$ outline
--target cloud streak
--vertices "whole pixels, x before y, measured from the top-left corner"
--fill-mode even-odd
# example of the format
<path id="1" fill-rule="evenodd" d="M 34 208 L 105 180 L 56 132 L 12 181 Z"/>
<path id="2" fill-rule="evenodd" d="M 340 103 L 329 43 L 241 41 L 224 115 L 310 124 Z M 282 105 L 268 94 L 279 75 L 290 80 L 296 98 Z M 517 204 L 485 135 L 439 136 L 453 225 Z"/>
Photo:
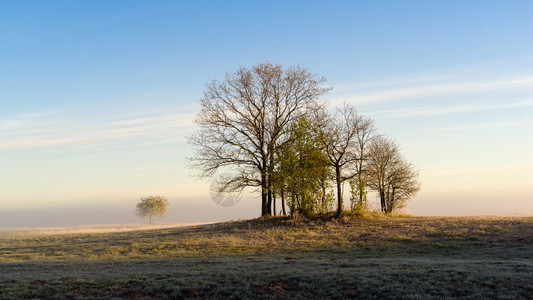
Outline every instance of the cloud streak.
<path id="1" fill-rule="evenodd" d="M 46 119 L 41 116 L 25 117 L 11 120 L 0 123 L 0 151 L 23 149 L 31 149 L 74 145 L 89 146 L 96 143 L 140 138 L 144 138 L 151 141 L 158 140 L 176 141 L 176 136 L 180 136 L 179 140 L 183 140 L 184 135 L 192 129 L 194 114 L 187 113 L 179 114 L 155 114 L 147 116 L 139 116 L 105 121 L 93 119 L 85 119 L 81 121 L 74 119 Z"/>
<path id="2" fill-rule="evenodd" d="M 493 128 L 514 126 L 529 125 L 533 124 L 533 120 L 520 120 L 518 121 L 499 122 L 487 123 L 475 124 L 455 126 L 444 127 L 438 128 L 434 128 L 420 131 L 423 132 L 435 132 L 458 131 L 471 130 L 480 129 Z"/>
<path id="3" fill-rule="evenodd" d="M 339 99 L 330 101 L 334 104 L 346 101 L 357 105 L 366 104 L 372 104 L 400 100 L 424 97 L 429 97 L 447 95 L 485 92 L 506 91 L 533 91 L 533 76 L 523 76 L 520 77 L 492 80 L 481 82 L 453 82 L 433 83 L 422 85 L 417 85 L 404 88 L 383 88 L 373 91 L 361 93 L 354 92 L 354 95 Z"/>
<path id="4" fill-rule="evenodd" d="M 157 169 L 163 169 L 170 168 L 173 166 L 169 165 L 162 165 L 158 166 L 142 167 L 137 167 L 131 168 L 131 170 L 136 171 L 152 170 Z"/>
<path id="5" fill-rule="evenodd" d="M 501 167 L 497 167 L 475 168 L 462 169 L 448 170 L 438 171 L 424 172 L 425 175 L 440 175 L 463 174 L 475 174 L 494 173 L 507 172 L 524 171 L 533 170 L 533 166 L 505 166 Z"/>
<path id="6" fill-rule="evenodd" d="M 372 111 L 368 112 L 371 116 L 392 117 L 404 117 L 429 116 L 455 114 L 461 114 L 473 112 L 487 111 L 507 109 L 524 108 L 533 107 L 533 100 L 528 100 L 526 101 L 520 101 L 509 103 L 495 103 L 491 104 L 483 103 L 474 103 L 463 105 L 436 106 L 434 107 L 414 107 Z"/>

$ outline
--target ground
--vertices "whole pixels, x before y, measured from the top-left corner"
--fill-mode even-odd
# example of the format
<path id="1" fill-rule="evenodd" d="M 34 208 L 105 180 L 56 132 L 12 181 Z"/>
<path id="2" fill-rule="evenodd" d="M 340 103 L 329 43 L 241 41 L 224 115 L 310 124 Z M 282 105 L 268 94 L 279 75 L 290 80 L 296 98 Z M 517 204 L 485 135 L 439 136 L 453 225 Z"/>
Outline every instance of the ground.
<path id="1" fill-rule="evenodd" d="M 387 217 L 371 216 L 362 218 L 346 217 L 340 220 L 317 219 L 296 221 L 283 218 L 264 219 L 189 226 L 144 226 L 85 228 L 54 230 L 0 230 L 0 299 L 43 298 L 63 299 L 154 298 L 240 298 L 305 299 L 396 298 L 533 299 L 533 217 L 419 217 L 405 216 Z"/>

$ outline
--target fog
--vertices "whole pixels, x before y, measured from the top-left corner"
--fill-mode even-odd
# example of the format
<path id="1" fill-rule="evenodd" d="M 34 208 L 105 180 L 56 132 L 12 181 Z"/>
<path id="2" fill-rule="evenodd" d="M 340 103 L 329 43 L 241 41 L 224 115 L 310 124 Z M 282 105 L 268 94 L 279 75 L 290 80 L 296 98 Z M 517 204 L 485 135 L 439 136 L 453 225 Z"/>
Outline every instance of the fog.
<path id="1" fill-rule="evenodd" d="M 110 201 L 84 205 L 66 204 L 62 206 L 46 208 L 4 209 L 0 210 L 0 227 L 53 227 L 110 224 L 132 224 L 147 223 L 149 219 L 136 216 L 135 211 L 136 201 L 127 202 L 110 200 Z M 404 211 L 409 214 L 430 216 L 443 215 L 449 216 L 472 215 L 531 215 L 533 211 L 533 202 L 530 195 L 526 193 L 507 194 L 499 193 L 456 193 L 450 192 L 446 194 L 433 193 L 422 190 L 420 194 L 410 201 Z M 164 224 L 180 224 L 227 221 L 248 219 L 260 216 L 260 198 L 249 194 L 233 207 L 221 207 L 214 203 L 208 195 L 194 198 L 188 197 L 169 197 L 168 214 L 164 217 L 154 217 L 153 222 Z M 378 209 L 377 202 L 374 195 L 369 195 L 369 209 Z M 345 205 L 349 204 L 349 195 L 345 196 Z"/>
<path id="2" fill-rule="evenodd" d="M 0 227 L 52 227 L 106 224 L 124 224 L 147 223 L 149 219 L 136 216 L 135 211 L 136 202 L 115 204 L 111 200 L 109 204 L 87 205 L 66 205 L 62 207 L 26 209 L 18 209 L 0 210 Z M 244 198 L 234 207 L 222 207 L 217 205 L 209 199 L 203 198 L 191 199 L 169 198 L 170 203 L 166 217 L 153 217 L 153 223 L 179 224 L 236 220 L 253 218 L 260 215 L 260 207 L 258 199 Z"/>

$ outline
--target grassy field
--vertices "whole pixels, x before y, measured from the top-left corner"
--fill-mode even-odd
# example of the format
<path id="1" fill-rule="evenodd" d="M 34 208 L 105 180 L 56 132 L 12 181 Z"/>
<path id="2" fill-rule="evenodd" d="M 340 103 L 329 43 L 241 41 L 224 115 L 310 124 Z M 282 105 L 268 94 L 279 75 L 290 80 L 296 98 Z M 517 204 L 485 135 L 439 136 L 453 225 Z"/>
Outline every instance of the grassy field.
<path id="1" fill-rule="evenodd" d="M 281 218 L 263 219 L 190 226 L 141 226 L 36 230 L 0 230 L 0 299 L 20 299 L 51 298 L 55 299 L 164 298 L 206 298 L 339 299 L 362 298 L 380 299 L 393 298 L 533 299 L 533 217 L 373 217 L 365 218 L 345 218 L 341 220 L 321 220 L 295 221 Z"/>

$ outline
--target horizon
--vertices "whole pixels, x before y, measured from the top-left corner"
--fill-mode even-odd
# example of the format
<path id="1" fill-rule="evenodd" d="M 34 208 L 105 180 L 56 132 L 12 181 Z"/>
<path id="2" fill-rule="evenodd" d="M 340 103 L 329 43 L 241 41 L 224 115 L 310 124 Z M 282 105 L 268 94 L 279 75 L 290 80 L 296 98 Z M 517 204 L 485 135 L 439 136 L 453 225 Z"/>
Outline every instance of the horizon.
<path id="1" fill-rule="evenodd" d="M 267 61 L 287 67 L 297 64 L 326 79 L 333 90 L 322 98 L 332 109 L 345 101 L 356 106 L 360 113 L 373 119 L 378 131 L 400 144 L 402 154 L 420 170 L 421 191 L 407 203 L 406 213 L 423 216 L 533 215 L 533 138 L 533 39 L 532 1 L 474 1 L 463 3 L 410 1 L 355 2 L 339 1 L 251 3 L 238 1 L 181 3 L 162 1 L 148 3 L 123 1 L 0 2 L 0 200 L 0 227 L 54 227 L 105 224 L 137 224 L 146 221 L 135 216 L 135 206 L 141 197 L 153 194 L 165 195 L 170 201 L 168 216 L 154 220 L 177 224 L 248 219 L 260 216 L 260 196 L 247 193 L 235 207 L 218 207 L 209 196 L 209 180 L 196 180 L 185 162 L 194 152 L 186 137 L 198 128 L 191 122 L 199 109 L 204 85 L 212 80 L 223 80 L 226 73 Z"/>
<path id="2" fill-rule="evenodd" d="M 222 221 L 189 223 L 169 223 L 163 222 L 141 223 L 96 224 L 77 225 L 30 227 L 0 227 L 0 234 L 20 234 L 45 235 L 68 234 L 106 233 L 118 233 L 141 230 L 153 230 L 173 228 L 190 227 L 209 225 L 214 225 L 226 223 L 252 221 L 260 218 L 254 218 Z M 412 215 L 400 213 L 394 213 L 389 219 L 402 218 L 433 218 L 437 219 L 444 218 L 449 218 L 466 219 L 470 218 L 477 219 L 515 219 L 532 218 L 533 214 L 497 215 L 455 215 L 451 216 L 443 215 L 435 215 L 431 216 L 421 215 Z M 290 218 L 290 216 L 276 216 L 281 217 Z M 375 213 L 379 213 L 377 210 Z"/>

